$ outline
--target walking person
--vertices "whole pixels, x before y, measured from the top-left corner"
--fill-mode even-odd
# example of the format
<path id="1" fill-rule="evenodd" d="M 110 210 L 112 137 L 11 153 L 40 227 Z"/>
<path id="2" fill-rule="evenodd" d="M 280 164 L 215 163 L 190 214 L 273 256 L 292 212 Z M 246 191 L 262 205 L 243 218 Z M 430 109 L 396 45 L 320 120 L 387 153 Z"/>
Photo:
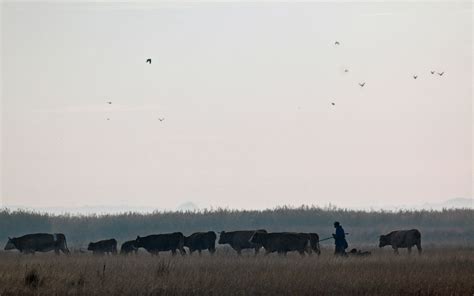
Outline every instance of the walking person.
<path id="1" fill-rule="evenodd" d="M 348 248 L 348 244 L 345 238 L 345 232 L 340 223 L 336 221 L 334 224 L 335 229 L 335 234 L 333 234 L 333 238 L 335 239 L 335 255 L 346 256 L 347 256 L 346 251 L 344 251 Z"/>

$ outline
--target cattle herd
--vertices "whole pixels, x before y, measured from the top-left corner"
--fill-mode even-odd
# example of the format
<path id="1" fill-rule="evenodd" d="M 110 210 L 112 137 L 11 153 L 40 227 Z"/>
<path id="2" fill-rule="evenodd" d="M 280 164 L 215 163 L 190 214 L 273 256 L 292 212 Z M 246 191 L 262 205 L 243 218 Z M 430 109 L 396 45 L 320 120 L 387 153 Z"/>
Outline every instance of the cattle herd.
<path id="1" fill-rule="evenodd" d="M 318 234 L 314 233 L 280 232 L 270 233 L 263 229 L 257 230 L 245 230 L 228 232 L 224 231 L 220 232 L 218 243 L 223 245 L 227 244 L 240 255 L 243 249 L 253 249 L 256 256 L 263 246 L 266 255 L 275 252 L 282 255 L 295 251 L 302 255 L 315 253 L 319 255 L 321 253 Z M 134 240 L 126 241 L 121 245 L 120 254 L 125 254 L 137 253 L 139 248 L 143 248 L 152 255 L 157 255 L 161 252 L 170 251 L 174 256 L 178 252 L 182 255 L 186 255 L 185 246 L 192 255 L 196 250 L 199 254 L 206 250 L 211 254 L 215 254 L 217 236 L 214 231 L 192 233 L 190 236 L 185 236 L 180 232 L 150 235 L 143 237 L 139 236 Z M 51 234 L 43 233 L 36 233 L 14 238 L 9 238 L 4 250 L 16 249 L 25 254 L 33 254 L 37 252 L 44 252 L 53 251 L 57 254 L 61 252 L 69 254 L 65 235 L 60 233 Z M 409 253 L 414 245 L 421 255 L 421 235 L 418 229 L 393 231 L 386 235 L 380 235 L 379 247 L 390 245 L 397 254 L 399 248 L 407 248 Z M 87 250 L 95 254 L 118 254 L 117 241 L 113 238 L 89 243 Z M 363 252 L 353 249 L 347 254 L 360 255 L 370 255 L 370 252 Z"/>

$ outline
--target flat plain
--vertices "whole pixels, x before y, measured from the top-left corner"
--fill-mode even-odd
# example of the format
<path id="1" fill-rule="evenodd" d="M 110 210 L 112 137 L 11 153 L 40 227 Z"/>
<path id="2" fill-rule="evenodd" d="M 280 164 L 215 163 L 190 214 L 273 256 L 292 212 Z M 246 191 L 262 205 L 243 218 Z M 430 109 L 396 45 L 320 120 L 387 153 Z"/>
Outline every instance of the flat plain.
<path id="1" fill-rule="evenodd" d="M 371 256 L 342 258 L 333 256 L 332 249 L 323 248 L 321 256 L 314 255 L 303 258 L 296 254 L 290 254 L 286 257 L 281 256 L 246 253 L 239 257 L 230 250 L 221 247 L 213 257 L 208 254 L 171 257 L 167 252 L 154 257 L 142 251 L 138 255 L 122 256 L 95 256 L 85 253 L 76 252 L 68 256 L 50 253 L 31 255 L 22 255 L 17 252 L 0 252 L 0 295 L 7 295 L 474 295 L 474 248 L 469 247 L 457 248 L 426 248 L 420 257 L 414 251 L 410 256 L 402 249 L 399 256 L 394 255 L 391 249 L 378 249 L 373 247 Z"/>

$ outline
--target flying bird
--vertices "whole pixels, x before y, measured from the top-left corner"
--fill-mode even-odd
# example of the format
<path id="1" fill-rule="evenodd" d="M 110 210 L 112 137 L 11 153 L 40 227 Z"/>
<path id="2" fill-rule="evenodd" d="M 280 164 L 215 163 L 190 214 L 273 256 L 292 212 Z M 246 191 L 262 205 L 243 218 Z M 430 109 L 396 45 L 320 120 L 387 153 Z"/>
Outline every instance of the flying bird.
<path id="1" fill-rule="evenodd" d="M 359 83 L 359 85 L 360 87 L 364 87 L 365 86 L 365 82 L 361 83 Z"/>
<path id="2" fill-rule="evenodd" d="M 164 118 L 158 118 L 159 121 L 162 122 L 166 119 Z"/>
<path id="3" fill-rule="evenodd" d="M 335 103 L 333 102 L 330 104 L 333 106 L 335 106 Z"/>
<path id="4" fill-rule="evenodd" d="M 431 74 L 435 74 L 435 71 L 431 71 L 430 70 Z"/>
<path id="5" fill-rule="evenodd" d="M 444 72 L 438 73 L 440 72 L 436 73 L 440 76 L 443 76 Z"/>
<path id="6" fill-rule="evenodd" d="M 107 118 L 107 120 L 110 120 L 110 118 Z"/>
<path id="7" fill-rule="evenodd" d="M 109 104 L 113 104 L 112 103 L 111 101 L 109 101 L 105 103 Z"/>
<path id="8" fill-rule="evenodd" d="M 413 78 L 416 79 L 419 77 L 416 75 L 414 75 Z"/>
<path id="9" fill-rule="evenodd" d="M 335 41 L 335 45 L 340 45 L 340 42 L 339 41 Z"/>
<path id="10" fill-rule="evenodd" d="M 147 63 L 151 64 L 152 62 L 151 58 L 149 58 L 146 60 L 146 64 Z"/>
<path id="11" fill-rule="evenodd" d="M 346 73 L 350 71 L 347 69 L 344 70 L 345 74 Z"/>

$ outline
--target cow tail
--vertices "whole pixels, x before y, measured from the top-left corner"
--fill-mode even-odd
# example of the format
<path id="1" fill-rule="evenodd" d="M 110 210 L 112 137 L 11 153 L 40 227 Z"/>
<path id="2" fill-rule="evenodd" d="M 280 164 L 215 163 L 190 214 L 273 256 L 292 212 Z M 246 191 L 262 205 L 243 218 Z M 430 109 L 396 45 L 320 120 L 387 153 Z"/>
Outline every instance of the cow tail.
<path id="1" fill-rule="evenodd" d="M 307 241 L 306 239 L 306 243 L 305 250 L 310 256 L 312 253 L 312 241 L 310 237 Z"/>
<path id="2" fill-rule="evenodd" d="M 316 252 L 319 256 L 321 252 L 320 251 L 319 236 L 316 234 L 310 234 L 311 242 L 311 246 L 312 250 Z"/>
<path id="3" fill-rule="evenodd" d="M 65 235 L 61 233 L 56 233 L 55 235 L 56 243 L 57 247 L 67 254 L 71 253 L 70 252 L 68 248 Z"/>
<path id="4" fill-rule="evenodd" d="M 417 230 L 416 229 L 415 235 L 417 239 L 417 240 L 421 240 L 421 233 Z"/>
<path id="5" fill-rule="evenodd" d="M 320 256 L 321 252 L 319 240 L 316 244 L 316 250 L 315 250 L 318 256 L 319 254 Z"/>

